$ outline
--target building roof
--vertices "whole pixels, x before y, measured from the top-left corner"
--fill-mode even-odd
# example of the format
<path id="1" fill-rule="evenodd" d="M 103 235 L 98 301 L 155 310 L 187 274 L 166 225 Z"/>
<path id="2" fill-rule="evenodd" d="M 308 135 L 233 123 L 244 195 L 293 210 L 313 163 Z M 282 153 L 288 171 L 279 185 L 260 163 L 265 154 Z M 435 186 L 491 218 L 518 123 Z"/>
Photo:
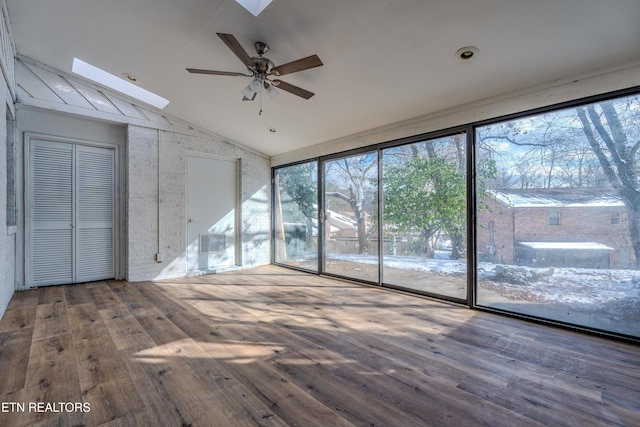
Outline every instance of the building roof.
<path id="1" fill-rule="evenodd" d="M 519 244 L 534 249 L 549 249 L 572 250 L 614 250 L 614 248 L 609 247 L 603 244 L 595 242 L 516 242 Z"/>
<path id="2" fill-rule="evenodd" d="M 592 188 L 556 188 L 552 189 L 507 189 L 490 191 L 496 200 L 511 207 L 619 207 L 624 206 L 624 202 L 612 189 Z"/>

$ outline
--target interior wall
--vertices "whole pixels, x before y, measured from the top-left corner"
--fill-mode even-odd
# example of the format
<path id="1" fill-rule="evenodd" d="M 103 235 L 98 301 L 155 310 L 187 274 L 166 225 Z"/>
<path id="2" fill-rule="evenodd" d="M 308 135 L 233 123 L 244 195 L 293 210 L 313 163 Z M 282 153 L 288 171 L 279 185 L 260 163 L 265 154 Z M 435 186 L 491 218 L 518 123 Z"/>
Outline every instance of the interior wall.
<path id="1" fill-rule="evenodd" d="M 8 182 L 6 174 L 11 173 L 16 177 L 17 158 L 12 164 L 7 164 L 7 144 L 15 155 L 15 112 L 14 108 L 15 86 L 15 74 L 14 65 L 15 49 L 6 10 L 6 3 L 2 1 L 0 9 L 0 317 L 1 319 L 16 288 L 15 271 L 16 261 L 15 257 L 16 251 L 16 225 L 7 223 Z M 9 120 L 11 124 L 8 129 L 7 124 Z"/>
<path id="2" fill-rule="evenodd" d="M 17 282 L 17 289 L 24 288 L 24 143 L 25 133 L 38 133 L 68 138 L 115 144 L 119 147 L 119 190 L 120 222 L 119 245 L 120 277 L 135 281 L 180 277 L 186 275 L 186 156 L 188 152 L 202 153 L 240 160 L 241 238 L 241 257 L 238 268 L 246 268 L 270 263 L 270 160 L 216 137 L 196 132 L 190 135 L 138 126 L 109 123 L 36 108 L 18 105 L 16 121 L 18 194 L 18 221 L 17 234 L 2 238 L 2 273 L 0 287 L 0 304 L 6 307 Z M 6 188 L 3 184 L 0 196 L 6 203 Z M 6 228 L 6 209 L 1 212 L 3 224 Z M 4 161 L 6 149 L 2 149 L 0 161 Z M 4 148 L 5 139 L 0 130 L 0 138 Z M 161 255 L 162 262 L 157 262 L 157 254 Z"/>
<path id="3" fill-rule="evenodd" d="M 530 110 L 632 87 L 640 86 L 640 60 L 635 60 L 630 62 L 587 72 L 568 79 L 554 81 L 514 93 L 510 93 L 486 99 L 397 123 L 369 130 L 272 157 L 272 166 L 278 166 L 344 151 L 428 133 Z"/>
<path id="4" fill-rule="evenodd" d="M 130 125 L 127 129 L 127 183 L 127 214 L 128 236 L 127 259 L 128 281 L 137 281 L 181 277 L 187 273 L 186 246 L 186 166 L 187 154 L 194 152 L 240 160 L 241 256 L 237 269 L 270 264 L 270 163 L 268 159 L 214 136 L 196 132 L 188 135 L 181 133 Z M 157 254 L 161 255 L 161 261 L 157 262 Z M 225 184 L 211 182 L 212 186 Z"/>
<path id="5" fill-rule="evenodd" d="M 4 119 L 7 114 L 7 106 L 6 102 L 0 102 L 0 318 L 1 318 L 15 290 L 15 268 L 16 262 L 15 258 L 16 230 L 16 226 L 7 226 L 7 197 L 8 193 L 7 184 L 7 173 L 10 168 L 7 167 L 7 121 Z M 5 84 L 1 84 L 0 90 L 4 93 L 8 93 L 8 89 Z M 7 97 L 2 95 L 1 100 Z"/>

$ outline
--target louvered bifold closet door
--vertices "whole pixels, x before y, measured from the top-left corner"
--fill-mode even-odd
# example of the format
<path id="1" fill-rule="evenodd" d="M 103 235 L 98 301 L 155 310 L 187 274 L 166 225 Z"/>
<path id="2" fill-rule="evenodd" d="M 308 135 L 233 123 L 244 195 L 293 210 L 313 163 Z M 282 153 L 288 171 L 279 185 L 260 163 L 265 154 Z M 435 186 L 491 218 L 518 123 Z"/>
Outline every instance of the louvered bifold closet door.
<path id="1" fill-rule="evenodd" d="M 31 146 L 31 177 L 29 190 L 31 197 L 31 263 L 30 267 L 31 285 L 36 286 L 69 283 L 73 281 L 73 144 L 35 140 Z"/>
<path id="2" fill-rule="evenodd" d="M 76 282 L 83 282 L 110 278 L 114 277 L 113 253 L 114 243 L 113 225 L 114 217 L 114 150 L 78 145 L 76 151 Z"/>
<path id="3" fill-rule="evenodd" d="M 30 287 L 84 282 L 114 278 L 114 226 L 115 150 L 71 143 L 31 139 L 30 150 L 29 195 L 30 201 L 28 252 L 27 282 Z"/>

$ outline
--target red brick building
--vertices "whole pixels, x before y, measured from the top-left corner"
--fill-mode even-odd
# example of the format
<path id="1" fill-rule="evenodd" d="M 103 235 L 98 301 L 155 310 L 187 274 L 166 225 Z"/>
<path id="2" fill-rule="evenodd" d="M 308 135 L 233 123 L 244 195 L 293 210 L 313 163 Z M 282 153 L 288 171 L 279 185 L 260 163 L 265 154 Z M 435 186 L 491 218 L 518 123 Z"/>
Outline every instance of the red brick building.
<path id="1" fill-rule="evenodd" d="M 483 207 L 479 209 L 477 219 L 478 227 L 477 236 L 479 260 L 507 264 L 604 268 L 625 268 L 632 265 L 633 252 L 630 241 L 626 213 L 623 201 L 610 189 L 580 188 L 501 190 L 491 192 L 482 202 Z"/>

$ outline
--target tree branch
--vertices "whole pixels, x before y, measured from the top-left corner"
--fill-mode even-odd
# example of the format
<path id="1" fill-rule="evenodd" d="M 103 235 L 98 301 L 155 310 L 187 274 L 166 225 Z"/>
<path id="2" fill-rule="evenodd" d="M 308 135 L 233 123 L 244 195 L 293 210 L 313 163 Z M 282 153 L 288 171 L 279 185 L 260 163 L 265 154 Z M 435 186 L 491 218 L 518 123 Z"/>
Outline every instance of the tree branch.
<path id="1" fill-rule="evenodd" d="M 611 101 L 599 103 L 609 126 L 610 131 L 617 148 L 623 159 L 626 158 L 627 141 L 628 142 L 626 134 L 620 121 L 617 113 Z"/>
<path id="2" fill-rule="evenodd" d="M 517 142 L 514 138 L 510 138 L 506 136 L 496 135 L 488 135 L 481 138 L 480 139 L 481 142 L 484 142 L 485 140 L 496 139 L 503 139 L 512 144 L 519 146 L 547 147 L 551 144 L 548 143 L 534 143 L 526 142 L 528 143 Z"/>
<path id="3" fill-rule="evenodd" d="M 330 196 L 338 198 L 351 204 L 352 203 L 354 202 L 352 198 L 343 194 L 339 192 L 326 192 L 325 194 L 326 196 Z"/>
<path id="4" fill-rule="evenodd" d="M 624 149 L 619 143 L 626 143 L 626 136 L 622 137 L 620 141 L 614 140 L 604 126 L 599 115 L 596 112 L 594 105 L 589 105 L 587 109 L 590 119 L 598 133 L 607 147 L 618 172 L 617 174 L 620 182 L 625 189 L 636 188 L 636 183 L 633 178 L 633 174 L 630 169 L 631 165 L 626 158 L 620 157 L 626 153 Z M 610 127 L 621 126 L 619 122 L 615 111 L 609 111 L 613 107 L 604 103 L 600 105 L 603 109 L 607 108 L 608 112 L 604 114 L 609 122 L 609 116 L 611 116 Z M 623 132 L 620 128 L 611 133 L 619 138 L 619 134 Z"/>
<path id="5" fill-rule="evenodd" d="M 584 108 L 577 108 L 576 111 L 579 119 L 580 119 L 584 133 L 595 154 L 598 159 L 607 178 L 610 183 L 616 191 L 621 191 L 621 186 L 613 168 L 607 157 L 604 153 L 594 134 Z"/>

